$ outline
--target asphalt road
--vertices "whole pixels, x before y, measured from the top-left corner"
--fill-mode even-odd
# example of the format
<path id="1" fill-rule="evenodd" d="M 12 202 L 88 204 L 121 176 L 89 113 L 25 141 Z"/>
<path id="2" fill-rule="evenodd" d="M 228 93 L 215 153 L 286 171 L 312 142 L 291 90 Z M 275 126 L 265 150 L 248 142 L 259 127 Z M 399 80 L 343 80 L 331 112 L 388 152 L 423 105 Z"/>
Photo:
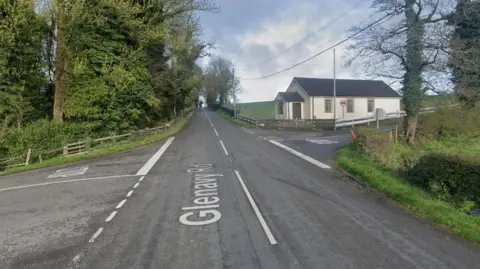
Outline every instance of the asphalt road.
<path id="1" fill-rule="evenodd" d="M 0 268 L 187 268 L 407 268 L 480 268 L 480 249 L 475 246 L 412 215 L 380 194 L 364 189 L 343 177 L 332 165 L 331 159 L 335 150 L 350 140 L 346 133 L 308 134 L 244 129 L 224 120 L 212 112 L 199 110 L 181 133 L 164 144 L 156 144 L 100 159 L 0 178 Z"/>

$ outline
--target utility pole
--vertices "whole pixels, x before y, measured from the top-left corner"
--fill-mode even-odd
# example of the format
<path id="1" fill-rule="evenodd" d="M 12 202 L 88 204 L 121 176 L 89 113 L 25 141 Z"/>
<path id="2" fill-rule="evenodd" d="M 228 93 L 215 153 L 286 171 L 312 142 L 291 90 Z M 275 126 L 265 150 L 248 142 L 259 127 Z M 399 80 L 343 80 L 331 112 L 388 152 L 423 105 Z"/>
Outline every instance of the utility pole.
<path id="1" fill-rule="evenodd" d="M 237 118 L 236 111 L 236 101 L 235 84 L 235 68 L 232 68 L 232 84 L 233 98 L 234 112 L 234 116 L 235 120 Z"/>
<path id="2" fill-rule="evenodd" d="M 334 47 L 333 52 L 333 85 L 333 112 L 334 126 L 334 130 L 336 130 L 336 51 Z"/>

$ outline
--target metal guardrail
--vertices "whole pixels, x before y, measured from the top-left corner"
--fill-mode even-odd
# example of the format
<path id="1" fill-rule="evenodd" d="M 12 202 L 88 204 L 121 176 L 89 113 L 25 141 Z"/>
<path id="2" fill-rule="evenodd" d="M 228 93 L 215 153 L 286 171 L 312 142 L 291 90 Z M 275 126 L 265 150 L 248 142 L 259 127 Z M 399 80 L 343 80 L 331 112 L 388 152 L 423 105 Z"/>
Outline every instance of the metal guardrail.
<path id="1" fill-rule="evenodd" d="M 242 116 L 237 114 L 237 116 L 236 114 L 238 120 L 249 123 L 255 126 L 257 125 L 257 120 L 250 118 Z"/>
<path id="2" fill-rule="evenodd" d="M 343 119 L 339 119 L 335 121 L 335 125 L 337 128 L 340 127 L 353 126 L 361 124 L 367 124 L 371 122 L 377 122 L 377 118 L 376 115 L 374 116 L 359 117 Z M 393 112 L 385 113 L 385 118 L 381 119 L 378 119 L 378 121 L 402 118 L 406 116 L 406 112 L 404 111 L 396 111 L 398 112 Z M 433 112 L 438 108 L 436 107 L 428 107 L 421 110 L 420 114 Z"/>

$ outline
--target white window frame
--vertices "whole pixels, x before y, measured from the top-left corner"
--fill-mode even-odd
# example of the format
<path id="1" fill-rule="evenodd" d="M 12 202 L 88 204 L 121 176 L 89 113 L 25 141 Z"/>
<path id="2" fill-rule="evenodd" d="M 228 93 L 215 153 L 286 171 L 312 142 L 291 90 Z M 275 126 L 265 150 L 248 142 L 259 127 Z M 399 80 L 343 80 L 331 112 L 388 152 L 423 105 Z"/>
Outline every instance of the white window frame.
<path id="1" fill-rule="evenodd" d="M 347 113 L 355 113 L 355 103 L 353 98 L 349 98 L 351 99 L 347 99 Z M 350 109 L 350 102 L 351 104 L 351 112 Z"/>
<path id="2" fill-rule="evenodd" d="M 333 100 L 330 98 L 325 98 L 324 101 L 324 113 L 333 113 L 333 105 L 332 107 Z M 327 102 L 329 105 L 329 110 L 327 110 Z"/>

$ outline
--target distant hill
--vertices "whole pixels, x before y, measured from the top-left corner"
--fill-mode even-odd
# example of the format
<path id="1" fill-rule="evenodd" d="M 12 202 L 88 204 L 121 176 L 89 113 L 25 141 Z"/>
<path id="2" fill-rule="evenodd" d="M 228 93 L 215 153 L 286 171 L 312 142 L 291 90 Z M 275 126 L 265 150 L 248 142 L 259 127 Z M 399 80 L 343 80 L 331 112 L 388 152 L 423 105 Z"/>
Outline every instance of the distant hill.
<path id="1" fill-rule="evenodd" d="M 241 115 L 252 118 L 260 119 L 275 118 L 274 101 L 263 101 L 261 102 L 239 103 L 236 106 Z M 446 94 L 444 95 L 429 95 L 424 97 L 423 107 L 431 107 L 441 105 L 450 104 L 456 102 L 454 94 Z M 233 104 L 228 104 L 227 107 L 233 108 Z"/>
<path id="2" fill-rule="evenodd" d="M 261 119 L 274 118 L 275 114 L 274 109 L 274 102 L 272 101 L 262 101 L 264 102 L 260 102 L 240 103 L 236 104 L 236 107 L 239 112 L 242 116 L 244 116 L 252 118 Z M 226 106 L 233 108 L 233 104 L 229 104 Z"/>

